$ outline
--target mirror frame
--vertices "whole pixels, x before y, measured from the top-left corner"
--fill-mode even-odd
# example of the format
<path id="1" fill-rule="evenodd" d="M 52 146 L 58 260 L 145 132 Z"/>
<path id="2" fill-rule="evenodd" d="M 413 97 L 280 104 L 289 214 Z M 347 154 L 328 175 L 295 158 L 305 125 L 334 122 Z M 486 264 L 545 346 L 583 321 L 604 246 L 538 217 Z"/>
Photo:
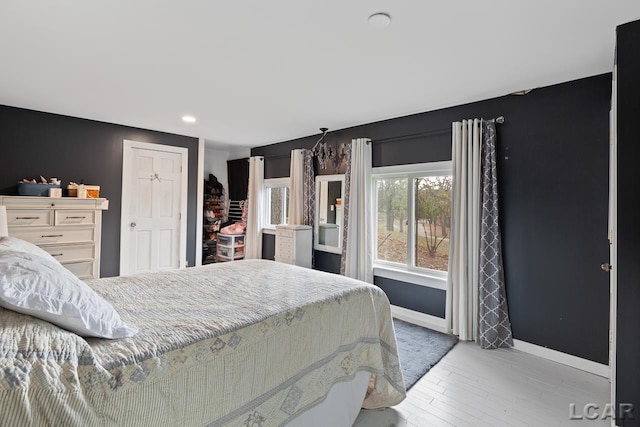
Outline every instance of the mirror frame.
<path id="1" fill-rule="evenodd" d="M 344 202 L 345 188 L 345 174 L 336 174 L 334 175 L 320 175 L 316 176 L 315 181 L 316 188 L 315 209 L 314 236 L 314 249 L 321 251 L 338 254 L 342 254 L 342 248 L 344 228 L 344 213 L 343 211 L 342 223 L 339 229 L 338 246 L 332 246 L 321 244 L 319 242 L 319 225 L 320 191 L 321 182 L 341 181 L 341 197 Z"/>

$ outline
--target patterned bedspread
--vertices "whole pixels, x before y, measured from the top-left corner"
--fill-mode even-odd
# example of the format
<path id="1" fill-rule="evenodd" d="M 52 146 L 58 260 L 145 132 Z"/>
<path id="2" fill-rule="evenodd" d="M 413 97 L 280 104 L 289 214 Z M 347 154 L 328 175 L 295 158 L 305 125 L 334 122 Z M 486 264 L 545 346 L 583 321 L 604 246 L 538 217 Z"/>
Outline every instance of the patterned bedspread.
<path id="1" fill-rule="evenodd" d="M 0 412 L 2 425 L 101 426 L 263 426 L 280 425 L 323 400 L 333 383 L 352 379 L 359 370 L 373 373 L 363 408 L 374 408 L 395 405 L 405 396 L 388 301 L 384 293 L 376 287 L 340 276 L 263 260 L 246 260 L 174 271 L 95 280 L 87 283 L 117 308 L 123 320 L 137 326 L 141 331 L 136 337 L 117 340 L 85 339 L 43 321 L 0 308 Z"/>

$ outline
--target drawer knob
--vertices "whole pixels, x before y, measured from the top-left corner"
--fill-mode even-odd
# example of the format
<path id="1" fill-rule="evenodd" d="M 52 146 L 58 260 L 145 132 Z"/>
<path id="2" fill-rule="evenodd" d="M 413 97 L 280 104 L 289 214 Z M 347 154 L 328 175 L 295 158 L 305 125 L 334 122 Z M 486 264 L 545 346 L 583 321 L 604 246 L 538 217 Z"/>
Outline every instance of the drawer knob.
<path id="1" fill-rule="evenodd" d="M 131 222 L 130 225 L 133 229 L 134 228 L 137 226 L 136 222 Z"/>

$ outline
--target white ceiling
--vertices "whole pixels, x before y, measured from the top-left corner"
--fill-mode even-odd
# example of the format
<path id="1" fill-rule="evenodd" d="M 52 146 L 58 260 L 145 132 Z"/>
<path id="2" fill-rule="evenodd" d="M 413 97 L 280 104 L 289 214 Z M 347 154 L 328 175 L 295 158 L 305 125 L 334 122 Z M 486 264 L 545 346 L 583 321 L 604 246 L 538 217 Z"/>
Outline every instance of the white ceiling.
<path id="1" fill-rule="evenodd" d="M 318 128 L 324 126 L 334 130 L 365 123 L 480 100 L 611 71 L 614 58 L 615 26 L 640 18 L 640 0 L 284 0 L 213 1 L 173 0 L 0 0 L 0 104 L 8 105 L 204 138 L 211 144 L 257 146 L 319 133 Z M 367 25 L 368 15 L 382 11 L 392 15 L 392 24 L 384 30 Z M 180 120 L 185 113 L 197 117 L 197 124 L 187 125 Z"/>

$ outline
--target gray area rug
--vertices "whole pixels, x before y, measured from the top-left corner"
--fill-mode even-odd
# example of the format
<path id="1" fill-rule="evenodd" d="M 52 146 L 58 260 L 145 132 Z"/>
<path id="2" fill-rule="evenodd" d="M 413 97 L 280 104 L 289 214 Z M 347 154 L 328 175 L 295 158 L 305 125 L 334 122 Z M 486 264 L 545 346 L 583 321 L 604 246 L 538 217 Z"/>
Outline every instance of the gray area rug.
<path id="1" fill-rule="evenodd" d="M 443 357 L 449 352 L 458 341 L 458 337 L 431 330 L 393 318 L 398 348 L 401 368 L 403 375 L 407 391 Z"/>

